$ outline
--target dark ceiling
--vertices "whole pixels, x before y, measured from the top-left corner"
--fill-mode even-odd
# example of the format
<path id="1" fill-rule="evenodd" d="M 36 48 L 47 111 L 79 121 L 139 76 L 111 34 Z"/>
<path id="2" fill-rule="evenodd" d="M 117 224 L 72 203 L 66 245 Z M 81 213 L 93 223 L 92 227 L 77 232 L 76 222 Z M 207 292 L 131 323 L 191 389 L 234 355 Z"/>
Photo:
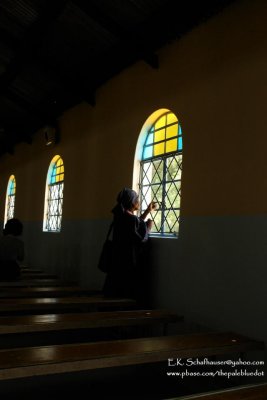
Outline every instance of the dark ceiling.
<path id="1" fill-rule="evenodd" d="M 111 78 L 127 67 L 140 60 L 148 64 L 152 68 L 160 68 L 160 60 L 157 55 L 157 49 L 181 36 L 216 13 L 234 0 L 172 0 L 75 0 L 71 1 L 61 0 L 1 0 L 0 5 L 0 155 L 8 152 L 12 154 L 17 143 L 24 141 L 30 144 L 37 129 L 56 122 L 58 116 L 65 110 L 82 101 L 87 101 L 92 107 L 97 106 L 97 89 Z"/>

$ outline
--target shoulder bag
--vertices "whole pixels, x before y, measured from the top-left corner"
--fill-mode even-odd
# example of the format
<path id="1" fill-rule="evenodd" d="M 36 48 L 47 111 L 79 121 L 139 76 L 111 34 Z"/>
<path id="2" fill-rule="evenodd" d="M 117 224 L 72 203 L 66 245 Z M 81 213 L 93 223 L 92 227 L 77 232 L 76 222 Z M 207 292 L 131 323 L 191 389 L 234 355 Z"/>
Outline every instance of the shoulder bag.
<path id="1" fill-rule="evenodd" d="M 105 241 L 103 245 L 98 264 L 98 269 L 103 272 L 105 273 L 109 272 L 111 265 L 112 261 L 113 243 L 111 239 L 110 240 L 110 235 L 112 231 L 113 227 L 113 221 L 112 224 L 111 224 Z"/>

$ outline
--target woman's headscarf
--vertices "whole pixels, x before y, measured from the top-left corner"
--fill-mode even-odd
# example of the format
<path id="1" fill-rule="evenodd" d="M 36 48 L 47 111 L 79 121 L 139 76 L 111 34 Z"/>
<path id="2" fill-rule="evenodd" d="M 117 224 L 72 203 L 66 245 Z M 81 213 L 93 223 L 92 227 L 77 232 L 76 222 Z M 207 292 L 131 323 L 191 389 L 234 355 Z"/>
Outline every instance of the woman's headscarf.
<path id="1" fill-rule="evenodd" d="M 115 213 L 118 211 L 120 211 L 129 210 L 138 199 L 138 194 L 133 190 L 129 188 L 125 188 L 121 191 L 120 191 L 117 197 L 117 205 L 113 208 L 112 212 Z"/>

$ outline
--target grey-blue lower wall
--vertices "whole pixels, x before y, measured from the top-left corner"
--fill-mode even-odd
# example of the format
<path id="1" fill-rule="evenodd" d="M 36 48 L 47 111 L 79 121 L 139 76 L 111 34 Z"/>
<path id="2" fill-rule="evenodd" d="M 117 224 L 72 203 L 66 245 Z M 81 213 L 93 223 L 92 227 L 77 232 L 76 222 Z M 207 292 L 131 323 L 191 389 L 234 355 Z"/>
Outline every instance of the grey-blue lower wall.
<path id="1" fill-rule="evenodd" d="M 157 303 L 164 307 L 172 308 L 182 314 L 188 319 L 196 323 L 218 329 L 232 330 L 267 341 L 267 216 L 242 217 L 190 217 L 182 219 L 179 240 L 175 241 L 154 240 L 152 253 L 155 261 L 155 279 L 154 292 L 157 299 Z"/>
<path id="2" fill-rule="evenodd" d="M 267 216 L 248 217 L 184 217 L 181 222 L 179 239 L 152 239 L 152 264 L 151 281 L 155 305 L 172 309 L 185 316 L 187 320 L 216 329 L 232 330 L 267 341 Z M 62 233 L 42 233 L 42 223 L 26 223 L 24 234 L 27 255 L 26 264 L 35 267 L 41 267 L 48 272 L 55 272 L 63 278 L 77 280 L 82 286 L 95 289 L 102 288 L 104 276 L 96 267 L 99 255 L 110 221 L 104 220 L 91 220 L 89 221 L 64 221 Z"/>
<path id="3" fill-rule="evenodd" d="M 97 269 L 97 262 L 109 225 L 108 221 L 91 221 L 64 221 L 61 233 L 42 232 L 42 222 L 24 223 L 24 232 L 23 237 L 25 244 L 25 251 L 26 255 L 25 264 L 32 267 L 40 267 L 45 271 L 51 273 L 55 273 L 63 279 L 72 280 L 76 281 L 84 287 L 95 289 L 101 289 L 103 282 L 104 274 Z"/>

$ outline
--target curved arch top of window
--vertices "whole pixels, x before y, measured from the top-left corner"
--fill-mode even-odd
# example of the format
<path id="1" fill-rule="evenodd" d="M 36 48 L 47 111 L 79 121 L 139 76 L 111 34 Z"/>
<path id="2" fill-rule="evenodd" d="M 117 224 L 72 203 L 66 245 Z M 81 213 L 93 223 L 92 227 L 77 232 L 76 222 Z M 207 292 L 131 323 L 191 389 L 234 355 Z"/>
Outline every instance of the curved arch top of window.
<path id="1" fill-rule="evenodd" d="M 61 227 L 63 204 L 64 175 L 64 164 L 61 156 L 57 155 L 52 159 L 50 164 L 47 176 L 46 193 L 45 198 L 44 215 L 43 230 L 49 232 L 60 232 Z"/>
<path id="2" fill-rule="evenodd" d="M 174 237 L 178 236 L 180 219 L 181 189 L 182 163 L 182 152 L 183 148 L 182 131 L 179 121 L 175 114 L 169 110 L 161 109 L 152 114 L 148 119 L 141 132 L 137 145 L 135 164 L 135 169 L 139 170 L 139 174 L 140 210 L 140 215 L 144 212 L 151 201 L 155 201 L 158 205 L 157 210 L 151 213 L 149 217 L 153 220 L 153 226 L 151 232 L 152 236 Z M 134 179 L 138 178 L 135 170 L 134 175 Z"/>
<path id="3" fill-rule="evenodd" d="M 5 214 L 4 223 L 5 224 L 9 219 L 14 218 L 15 203 L 16 187 L 16 180 L 14 175 L 11 175 L 9 179 L 7 187 L 6 200 Z"/>
<path id="4" fill-rule="evenodd" d="M 174 113 L 169 112 L 158 118 L 148 132 L 145 141 L 142 154 L 142 159 L 148 159 L 154 157 L 163 155 L 171 152 L 182 151 L 183 144 L 182 141 L 182 130 L 177 118 Z"/>
<path id="5" fill-rule="evenodd" d="M 7 193 L 7 195 L 15 195 L 16 191 L 16 180 L 14 175 L 11 175 L 8 182 Z"/>
<path id="6" fill-rule="evenodd" d="M 48 181 L 47 183 L 51 185 L 56 183 L 63 182 L 64 180 L 64 166 L 62 158 L 58 155 L 54 157 L 51 162 L 48 173 Z"/>

